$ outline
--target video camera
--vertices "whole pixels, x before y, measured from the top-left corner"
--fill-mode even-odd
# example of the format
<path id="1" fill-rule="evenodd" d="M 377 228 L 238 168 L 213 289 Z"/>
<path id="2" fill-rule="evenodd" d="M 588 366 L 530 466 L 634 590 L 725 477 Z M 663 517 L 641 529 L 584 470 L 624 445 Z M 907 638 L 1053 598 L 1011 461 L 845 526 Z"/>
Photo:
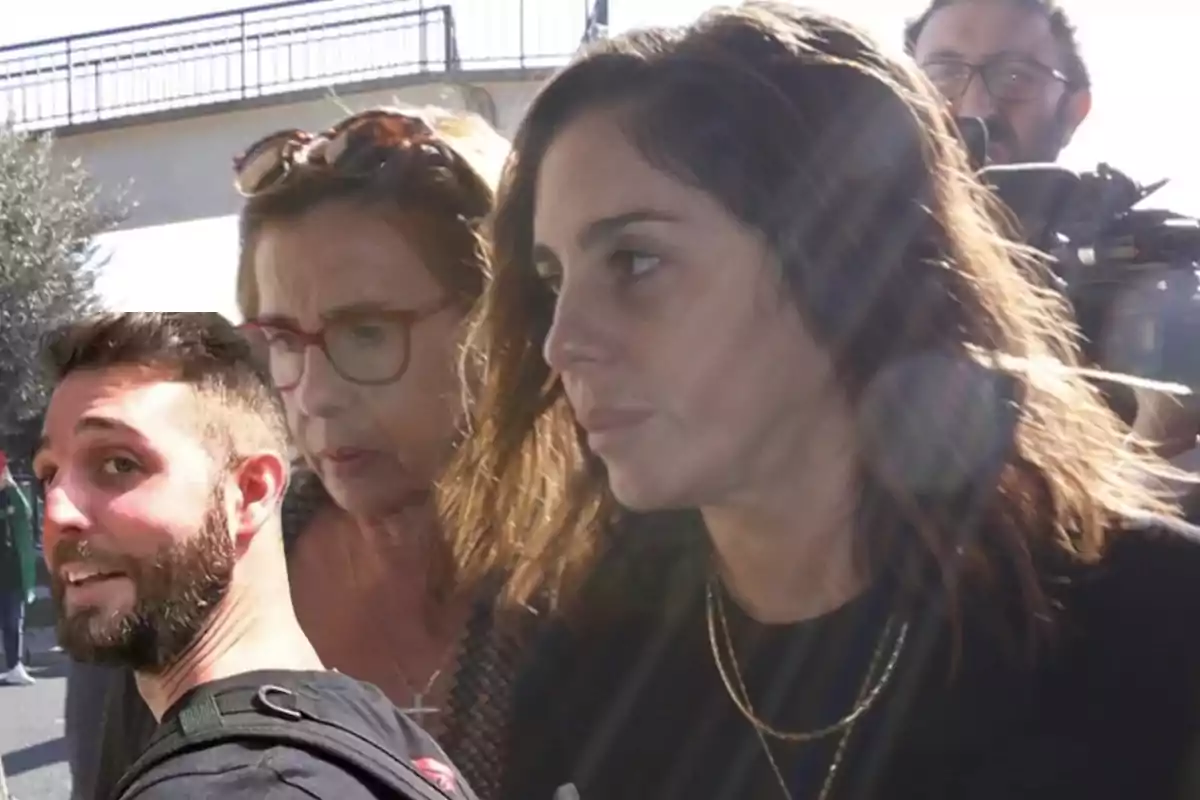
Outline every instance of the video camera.
<path id="1" fill-rule="evenodd" d="M 987 165 L 988 133 L 985 121 L 975 118 L 958 118 L 959 131 L 982 181 L 991 186 L 1018 222 L 1026 243 L 1050 256 L 1055 287 L 1064 293 L 1074 310 L 1086 341 L 1085 356 L 1105 370 L 1200 388 L 1200 220 L 1163 210 L 1134 208 L 1164 185 L 1166 180 L 1145 187 L 1105 163 L 1092 172 L 1077 173 L 1054 164 Z"/>

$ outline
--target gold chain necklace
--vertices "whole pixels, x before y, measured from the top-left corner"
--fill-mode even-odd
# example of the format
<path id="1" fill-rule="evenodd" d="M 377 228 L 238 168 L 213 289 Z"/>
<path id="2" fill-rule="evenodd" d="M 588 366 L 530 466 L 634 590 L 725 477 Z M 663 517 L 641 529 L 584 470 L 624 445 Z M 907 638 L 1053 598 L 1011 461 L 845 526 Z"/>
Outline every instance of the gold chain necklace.
<path id="1" fill-rule="evenodd" d="M 848 714 L 836 723 L 808 732 L 789 732 L 776 729 L 758 717 L 752 707 L 747 688 L 738 663 L 720 593 L 714 590 L 714 582 L 711 578 L 706 587 L 706 617 L 713 658 L 727 693 L 734 704 L 752 726 L 785 798 L 795 800 L 766 738 L 768 736 L 790 742 L 809 742 L 840 733 L 838 744 L 817 800 L 827 800 L 844 756 L 854 724 L 872 707 L 892 678 L 907 636 L 908 623 L 901 624 L 891 654 L 881 672 L 879 668 L 886 645 L 896 624 L 894 617 L 890 617 L 879 638 L 854 707 Z M 717 634 L 718 618 L 726 655 L 722 655 Z M 730 662 L 737 686 L 730 679 L 725 666 L 726 657 Z"/>

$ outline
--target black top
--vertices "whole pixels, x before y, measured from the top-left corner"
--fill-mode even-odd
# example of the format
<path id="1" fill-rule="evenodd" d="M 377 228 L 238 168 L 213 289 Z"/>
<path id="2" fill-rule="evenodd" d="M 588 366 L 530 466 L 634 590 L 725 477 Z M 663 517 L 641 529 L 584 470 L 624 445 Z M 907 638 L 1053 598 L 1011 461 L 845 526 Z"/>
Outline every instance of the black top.
<path id="1" fill-rule="evenodd" d="M 450 693 L 446 700 L 439 739 L 476 791 L 492 797 L 505 755 L 504 727 L 508 719 L 513 677 L 524 654 L 525 628 L 537 623 L 533 614 L 516 625 L 498 624 L 490 599 L 492 590 L 481 592 L 481 600 L 469 619 L 453 663 L 454 671 Z M 119 779 L 144 750 L 157 725 L 138 692 L 132 671 L 125 668 L 74 663 L 68 679 L 65 733 L 74 800 L 108 797 Z M 289 553 L 315 514 L 333 504 L 320 482 L 308 471 L 298 469 L 283 502 L 284 549 Z"/>
<path id="2" fill-rule="evenodd" d="M 243 741 L 219 743 L 185 751 L 152 768 L 142 791 L 123 795 L 124 800 L 207 800 L 215 798 L 358 800 L 393 800 L 397 796 L 366 775 L 354 772 L 296 745 Z M 196 714 L 216 696 L 243 689 L 252 690 L 265 685 L 287 689 L 298 695 L 319 698 L 325 715 L 368 730 L 374 740 L 413 763 L 450 797 L 464 800 L 474 797 L 435 742 L 402 716 L 378 689 L 335 672 L 257 671 L 205 684 L 186 694 L 164 715 L 161 726 L 174 726 L 179 718 Z"/>
<path id="3" fill-rule="evenodd" d="M 125 668 L 72 661 L 68 675 L 64 726 L 72 784 L 72 800 L 91 800 L 108 797 L 123 773 L 144 749 L 158 724 L 139 694 L 134 673 Z"/>
<path id="4" fill-rule="evenodd" d="M 1200 796 L 1200 530 L 1158 522 L 1134 528 L 1117 538 L 1101 565 L 1064 570 L 1056 587 L 1055 641 L 1034 656 L 1002 635 L 982 605 L 966 605 L 957 662 L 949 617 L 931 605 L 913 616 L 894 674 L 875 705 L 854 726 L 828 798 L 847 800 L 1180 800 Z M 785 797 L 755 731 L 732 703 L 714 663 L 706 621 L 703 585 L 696 581 L 671 617 L 634 615 L 592 626 L 559 627 L 544 643 L 518 699 L 506 800 L 553 797 L 557 788 L 573 783 L 584 800 L 724 800 Z M 784 731 L 811 730 L 836 721 L 852 709 L 891 607 L 886 589 L 877 588 L 827 616 L 797 625 L 765 626 L 748 619 L 726 596 L 724 606 L 745 683 L 758 716 Z M 767 740 L 793 799 L 817 800 L 839 741 L 832 736 L 806 745 Z M 662 587 L 680 585 L 664 574 Z M 1011 598 L 994 597 L 988 602 L 1003 605 Z"/>
<path id="5" fill-rule="evenodd" d="M 96 797 L 107 797 L 123 773 L 143 751 L 157 725 L 137 690 L 133 672 L 127 668 L 93 664 L 73 663 L 68 677 L 65 728 L 74 800 L 91 800 Z M 315 514 L 332 502 L 317 478 L 308 469 L 296 468 L 285 495 L 282 511 L 285 550 L 290 553 L 298 536 Z"/>

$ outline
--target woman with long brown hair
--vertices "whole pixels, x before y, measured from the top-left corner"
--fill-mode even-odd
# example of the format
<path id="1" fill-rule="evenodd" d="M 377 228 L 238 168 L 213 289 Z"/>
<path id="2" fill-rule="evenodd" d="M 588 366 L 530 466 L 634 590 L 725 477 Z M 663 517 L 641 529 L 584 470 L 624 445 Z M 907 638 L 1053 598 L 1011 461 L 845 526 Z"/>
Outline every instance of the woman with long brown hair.
<path id="1" fill-rule="evenodd" d="M 638 30 L 591 47 L 543 89 L 523 121 L 499 192 L 493 232 L 494 270 L 468 337 L 474 428 L 443 482 L 446 522 L 466 581 L 505 570 L 510 601 L 555 601 L 558 621 L 519 694 L 506 799 L 577 795 L 583 798 L 921 798 L 1175 798 L 1197 726 L 1200 691 L 1200 539 L 1146 488 L 1145 475 L 1171 469 L 1126 447 L 1127 431 L 1077 369 L 1077 338 L 1060 299 L 1036 284 L 1038 266 L 1003 237 L 991 200 L 973 176 L 934 91 L 911 64 L 889 57 L 862 32 L 832 17 L 766 2 L 710 12 L 689 28 Z"/>

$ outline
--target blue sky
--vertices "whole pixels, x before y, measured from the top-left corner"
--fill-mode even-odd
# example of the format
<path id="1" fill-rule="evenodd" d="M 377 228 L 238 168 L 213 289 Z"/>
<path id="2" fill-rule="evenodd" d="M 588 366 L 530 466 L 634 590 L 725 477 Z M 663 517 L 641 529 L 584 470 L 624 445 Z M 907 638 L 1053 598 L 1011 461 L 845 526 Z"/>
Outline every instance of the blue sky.
<path id="1" fill-rule="evenodd" d="M 1095 110 L 1063 158 L 1070 167 L 1086 168 L 1104 160 L 1146 182 L 1169 176 L 1173 183 L 1156 195 L 1154 203 L 1200 215 L 1200 157 L 1197 153 L 1195 76 L 1200 73 L 1200 59 L 1195 32 L 1200 30 L 1200 5 L 1172 0 L 1141 0 L 1135 6 L 1091 0 L 1066 0 L 1065 4 L 1077 24 L 1084 53 L 1092 69 L 1095 86 Z M 100 288 L 112 306 L 148 310 L 232 310 L 232 275 L 236 252 L 236 231 L 231 217 L 108 234 L 101 244 L 109 260 Z M 234 0 L 174 0 L 169 4 L 142 0 L 38 0 L 37 12 L 7 15 L 0 29 L 0 45 L 191 15 L 235 9 L 248 4 Z M 810 0 L 807 5 L 825 8 L 864 24 L 884 40 L 899 44 L 902 22 L 925 4 L 919 0 Z M 709 0 L 610 0 L 613 28 L 686 21 L 713 3 Z M 193 264 L 179 264 L 169 285 L 157 280 L 164 252 Z M 564 6 L 583 6 L 583 0 L 561 0 Z M 517 0 L 487 0 L 500 5 Z"/>

